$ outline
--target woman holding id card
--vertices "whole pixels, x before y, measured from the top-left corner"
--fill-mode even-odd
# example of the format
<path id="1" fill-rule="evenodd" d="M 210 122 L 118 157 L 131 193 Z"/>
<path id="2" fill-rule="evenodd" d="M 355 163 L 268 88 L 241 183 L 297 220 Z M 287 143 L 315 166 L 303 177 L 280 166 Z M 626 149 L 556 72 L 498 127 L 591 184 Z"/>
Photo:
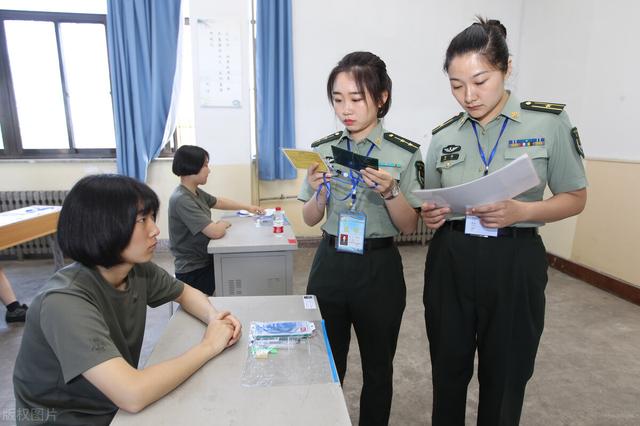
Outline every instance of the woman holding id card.
<path id="1" fill-rule="evenodd" d="M 390 108 L 392 83 L 387 73 L 385 63 L 377 56 L 368 52 L 354 52 L 345 56 L 331 72 L 327 84 L 327 95 L 337 117 L 345 128 L 313 143 L 312 147 L 333 167 L 329 173 L 317 172 L 317 164 L 308 169 L 307 178 L 298 198 L 304 202 L 303 217 L 306 225 L 313 226 L 328 217 L 322 226 L 323 236 L 311 267 L 307 292 L 316 296 L 323 316 L 341 384 L 345 377 L 352 324 L 359 343 L 363 373 L 363 384 L 360 402 L 360 424 L 387 424 L 391 407 L 393 362 L 406 295 L 402 261 L 393 238 L 401 232 L 408 234 L 415 231 L 421 202 L 410 191 L 422 188 L 424 171 L 419 145 L 385 130 L 381 121 Z M 374 166 L 361 169 L 348 168 L 354 164 Z"/>

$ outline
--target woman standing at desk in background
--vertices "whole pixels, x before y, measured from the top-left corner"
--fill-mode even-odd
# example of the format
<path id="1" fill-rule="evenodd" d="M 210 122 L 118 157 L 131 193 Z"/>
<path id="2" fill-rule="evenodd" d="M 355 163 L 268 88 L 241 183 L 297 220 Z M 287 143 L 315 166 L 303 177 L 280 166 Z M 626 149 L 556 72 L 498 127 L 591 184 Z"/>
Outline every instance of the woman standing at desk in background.
<path id="1" fill-rule="evenodd" d="M 387 168 L 352 171 L 335 164 L 334 173 L 341 167 L 350 180 L 336 174 L 316 172 L 317 164 L 309 168 L 306 181 L 298 198 L 304 202 L 303 217 L 307 225 L 314 226 L 328 215 L 323 227 L 323 237 L 311 267 L 307 292 L 316 296 L 324 319 L 341 384 L 345 377 L 352 324 L 359 343 L 363 372 L 363 384 L 360 401 L 360 425 L 387 425 L 389 417 L 392 397 L 393 362 L 406 295 L 402 261 L 393 239 L 399 232 L 410 233 L 415 232 L 420 201 L 411 194 L 412 190 L 419 189 L 423 171 L 419 146 L 384 130 L 381 121 L 390 108 L 392 83 L 387 73 L 385 63 L 377 56 L 368 52 L 354 52 L 345 56 L 331 72 L 327 85 L 327 95 L 337 117 L 345 126 L 344 131 L 335 133 L 312 144 L 323 158 L 332 156 L 332 145 L 387 162 Z"/>
<path id="2" fill-rule="evenodd" d="M 115 175 L 95 175 L 82 178 L 66 196 L 59 218 L 57 236 L 60 247 L 65 255 L 77 262 L 58 271 L 34 300 L 30 308 L 13 376 L 17 424 L 108 425 L 119 408 L 131 412 L 136 412 L 166 395 L 224 349 L 236 343 L 240 336 L 241 324 L 228 312 L 218 312 L 202 293 L 179 281 L 151 262 L 159 232 L 155 219 L 159 204 L 156 194 L 146 185 L 131 178 Z M 147 306 L 155 307 L 170 301 L 179 302 L 185 311 L 207 324 L 202 341 L 183 354 L 172 359 L 141 370 L 137 369 L 144 335 Z"/>
<path id="3" fill-rule="evenodd" d="M 547 273 L 546 250 L 536 228 L 547 222 L 557 221 L 581 213 L 586 203 L 586 178 L 581 160 L 582 152 L 577 130 L 571 124 L 562 104 L 521 102 L 504 87 L 512 66 L 506 41 L 506 28 L 498 21 L 481 19 L 453 38 L 447 50 L 444 68 L 448 75 L 453 95 L 465 111 L 436 128 L 426 158 L 426 188 L 448 187 L 473 180 L 501 168 L 524 153 L 528 154 L 541 181 L 539 185 L 513 199 L 469 209 L 465 215 L 451 215 L 450 209 L 426 203 L 422 207 L 422 217 L 427 227 L 437 230 L 429 246 L 426 262 L 424 299 L 426 324 L 433 374 L 433 425 L 464 425 L 467 387 L 473 373 L 476 347 L 479 355 L 478 377 L 480 385 L 478 425 L 518 425 L 526 384 L 533 372 L 538 343 L 543 330 Z M 465 225 L 475 221 L 497 233 L 497 237 L 466 234 Z M 554 196 L 543 200 L 544 189 L 548 184 Z"/>
<path id="4" fill-rule="evenodd" d="M 224 236 L 230 223 L 223 220 L 215 222 L 211 221 L 211 208 L 223 210 L 246 210 L 255 214 L 264 213 L 259 207 L 240 203 L 220 197 L 214 197 L 199 187 L 206 184 L 210 173 L 208 152 L 200 147 L 185 144 L 176 151 L 172 165 L 172 172 L 180 178 L 180 184 L 171 195 L 169 203 L 169 231 L 171 251 L 175 258 L 175 277 L 210 296 L 215 292 L 213 258 L 207 252 L 207 246 L 210 239 L 218 239 Z"/>

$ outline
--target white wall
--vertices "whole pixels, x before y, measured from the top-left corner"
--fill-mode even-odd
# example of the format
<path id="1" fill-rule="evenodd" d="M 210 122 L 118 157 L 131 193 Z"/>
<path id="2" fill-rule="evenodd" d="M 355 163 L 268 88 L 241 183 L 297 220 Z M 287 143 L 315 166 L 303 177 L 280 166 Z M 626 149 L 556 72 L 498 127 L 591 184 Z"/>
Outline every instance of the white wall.
<path id="1" fill-rule="evenodd" d="M 250 164 L 251 160 L 251 98 L 250 70 L 252 66 L 251 9 L 250 0 L 190 0 L 190 24 L 193 48 L 194 119 L 197 145 L 201 146 L 210 153 L 212 165 L 227 165 Z M 198 19 L 209 19 L 207 18 L 230 19 L 239 23 L 241 29 L 242 51 L 242 88 L 241 108 L 200 107 L 198 98 L 199 64 L 201 60 L 198 56 Z"/>
<path id="2" fill-rule="evenodd" d="M 432 128 L 459 112 L 459 107 L 450 94 L 448 82 L 442 68 L 446 48 L 451 38 L 473 22 L 476 14 L 501 20 L 508 29 L 510 48 L 516 53 L 519 45 L 522 0 L 512 1 L 470 0 L 453 2 L 401 0 L 333 0 L 317 1 L 293 0 L 293 33 L 297 147 L 308 148 L 312 142 L 342 127 L 334 117 L 326 96 L 326 82 L 329 72 L 345 54 L 357 50 L 367 50 L 377 54 L 386 62 L 388 71 L 393 81 L 393 96 L 391 109 L 385 120 L 386 128 L 423 145 L 422 151 L 425 155 Z"/>
<path id="3" fill-rule="evenodd" d="M 543 101 L 566 103 L 566 108 L 574 124 L 578 127 L 587 158 L 632 161 L 640 161 L 640 144 L 636 138 L 640 105 L 640 82 L 638 75 L 640 60 L 637 42 L 640 38 L 640 27 L 637 20 L 640 15 L 640 2 L 629 0 L 612 0 L 608 1 L 590 0 L 539 0 L 525 2 L 522 25 L 522 55 L 513 59 L 520 64 L 521 71 L 519 93 L 520 97 Z"/>

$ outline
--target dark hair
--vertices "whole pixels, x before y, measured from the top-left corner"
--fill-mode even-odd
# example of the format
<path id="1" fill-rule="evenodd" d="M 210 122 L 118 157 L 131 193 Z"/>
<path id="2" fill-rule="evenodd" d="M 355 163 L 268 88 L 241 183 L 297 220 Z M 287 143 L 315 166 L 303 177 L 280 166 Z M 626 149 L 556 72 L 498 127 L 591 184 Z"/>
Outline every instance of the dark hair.
<path id="1" fill-rule="evenodd" d="M 509 52 L 506 40 L 507 35 L 507 31 L 504 25 L 498 20 L 486 20 L 477 16 L 478 22 L 474 23 L 461 32 L 452 39 L 446 52 L 446 56 L 443 68 L 447 73 L 450 63 L 454 57 L 471 52 L 478 53 L 484 56 L 489 63 L 497 69 L 503 72 L 507 72 L 508 68 Z"/>
<path id="2" fill-rule="evenodd" d="M 327 95 L 331 104 L 333 104 L 333 86 L 337 75 L 343 72 L 351 73 L 356 83 L 358 90 L 364 94 L 366 90 L 371 96 L 373 100 L 377 105 L 383 102 L 383 95 L 385 91 L 388 93 L 387 99 L 378 110 L 378 118 L 384 117 L 387 113 L 390 107 L 391 103 L 392 81 L 387 73 L 386 66 L 383 60 L 373 53 L 367 52 L 352 52 L 343 57 L 330 73 L 327 83 Z"/>
<path id="3" fill-rule="evenodd" d="M 192 145 L 183 145 L 175 152 L 172 165 L 172 172 L 178 176 L 184 176 L 196 174 L 201 170 L 205 163 L 209 159 L 209 155 L 207 151 L 200 147 Z"/>
<path id="4" fill-rule="evenodd" d="M 65 255 L 89 267 L 98 266 L 109 267 L 122 263 L 121 255 L 131 238 L 138 214 L 146 215 L 152 212 L 155 217 L 159 207 L 159 200 L 154 191 L 145 184 L 129 177 L 111 174 L 86 176 L 77 182 L 65 198 L 58 222 L 57 235 L 58 244 Z"/>

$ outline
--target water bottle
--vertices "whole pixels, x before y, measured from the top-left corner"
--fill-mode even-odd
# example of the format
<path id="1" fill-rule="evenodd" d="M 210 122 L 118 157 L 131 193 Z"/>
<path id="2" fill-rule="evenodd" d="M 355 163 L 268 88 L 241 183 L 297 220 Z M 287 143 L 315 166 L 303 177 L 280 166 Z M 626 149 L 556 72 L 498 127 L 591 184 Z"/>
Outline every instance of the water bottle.
<path id="1" fill-rule="evenodd" d="M 281 237 L 283 235 L 284 229 L 284 213 L 281 207 L 276 207 L 275 210 L 273 218 L 273 232 L 277 237 Z"/>

